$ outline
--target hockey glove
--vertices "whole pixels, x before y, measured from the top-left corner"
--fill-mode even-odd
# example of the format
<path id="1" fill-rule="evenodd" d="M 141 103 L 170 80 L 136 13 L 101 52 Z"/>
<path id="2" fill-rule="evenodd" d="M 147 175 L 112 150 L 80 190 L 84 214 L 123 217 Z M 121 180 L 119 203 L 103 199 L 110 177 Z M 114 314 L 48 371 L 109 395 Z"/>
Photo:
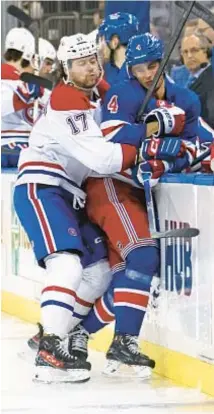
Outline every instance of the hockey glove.
<path id="1" fill-rule="evenodd" d="M 168 171 L 170 167 L 169 163 L 161 161 L 162 160 L 151 160 L 147 161 L 141 162 L 135 166 L 132 170 L 132 177 L 135 182 L 139 185 L 144 186 L 144 179 L 143 177 L 145 173 L 149 174 L 150 176 L 151 186 L 155 185 L 158 181 L 158 180 L 164 173 Z"/>
<path id="2" fill-rule="evenodd" d="M 148 114 L 147 115 L 144 120 L 145 123 L 149 123 L 155 121 L 157 121 L 159 126 L 158 132 L 153 135 L 156 137 L 163 137 L 166 135 L 172 135 L 179 136 L 183 131 L 185 124 L 185 113 L 182 109 L 175 106 L 171 106 L 173 107 L 166 108 L 166 107 L 154 109 Z"/>
<path id="3" fill-rule="evenodd" d="M 29 104 L 34 102 L 37 98 L 42 97 L 44 93 L 44 89 L 41 87 L 37 85 L 28 83 L 20 82 L 15 92 L 18 96 L 25 104 Z"/>
<path id="4" fill-rule="evenodd" d="M 143 142 L 141 147 L 139 151 L 139 159 L 146 160 L 153 158 L 161 160 L 169 161 L 173 161 L 175 158 L 180 157 L 184 154 L 186 150 L 186 146 L 180 138 L 173 137 L 161 138 L 157 138 L 153 137 L 150 139 L 145 139 Z"/>

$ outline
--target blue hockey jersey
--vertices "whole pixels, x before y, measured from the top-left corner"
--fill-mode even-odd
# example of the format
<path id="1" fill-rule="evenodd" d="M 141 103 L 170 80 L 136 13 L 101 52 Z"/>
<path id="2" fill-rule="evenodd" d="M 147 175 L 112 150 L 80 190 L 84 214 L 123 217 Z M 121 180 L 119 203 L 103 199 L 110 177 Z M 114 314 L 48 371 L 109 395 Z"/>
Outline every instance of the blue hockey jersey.
<path id="1" fill-rule="evenodd" d="M 120 69 L 114 64 L 110 62 L 104 65 L 104 76 L 106 81 L 112 86 L 121 81 L 129 79 L 128 73 L 127 71 L 127 67 L 125 63 L 122 65 L 121 69 Z"/>
<path id="2" fill-rule="evenodd" d="M 142 133 L 142 125 L 136 123 L 137 114 L 146 96 L 146 91 L 135 78 L 130 77 L 130 79 L 119 82 L 112 86 L 106 94 L 103 107 L 103 112 L 102 117 L 103 121 L 101 125 L 104 135 L 106 135 L 115 142 L 125 142 L 127 134 L 133 134 L 133 140 Z M 169 103 L 173 104 L 184 110 L 186 115 L 186 121 L 184 129 L 181 136 L 181 139 L 192 141 L 194 144 L 196 141 L 198 130 L 198 119 L 201 109 L 199 99 L 195 93 L 189 90 L 180 87 L 165 77 L 165 91 L 166 89 L 165 100 Z M 145 115 L 160 105 L 160 101 L 153 97 L 149 101 L 145 110 Z"/>

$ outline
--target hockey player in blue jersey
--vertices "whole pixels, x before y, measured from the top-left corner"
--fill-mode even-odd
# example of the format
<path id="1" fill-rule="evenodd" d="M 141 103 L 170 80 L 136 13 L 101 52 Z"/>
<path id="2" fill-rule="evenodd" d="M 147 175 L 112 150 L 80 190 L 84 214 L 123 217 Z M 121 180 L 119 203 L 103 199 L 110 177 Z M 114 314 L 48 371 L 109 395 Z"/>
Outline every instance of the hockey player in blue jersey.
<path id="1" fill-rule="evenodd" d="M 123 80 L 110 88 L 106 95 L 103 110 L 103 116 L 102 129 L 104 134 L 110 128 L 116 142 L 122 141 L 124 137 L 131 133 L 134 136 L 139 133 L 137 126 L 137 115 L 146 95 L 147 91 L 150 87 L 159 67 L 164 54 L 163 42 L 149 33 L 135 36 L 130 39 L 126 53 L 126 66 L 129 79 Z M 171 82 L 167 75 L 163 74 L 160 79 L 153 94 L 146 107 L 144 115 L 144 122 L 150 121 L 152 116 L 160 120 L 163 116 L 162 109 L 166 106 L 175 106 L 182 109 L 185 113 L 185 126 L 183 131 L 179 138 L 167 137 L 168 148 L 180 138 L 187 149 L 184 157 L 177 159 L 176 167 L 173 165 L 173 171 L 179 171 L 189 166 L 195 153 L 195 147 L 198 129 L 198 119 L 201 109 L 199 100 L 196 94 L 189 90 L 182 88 Z M 165 153 L 161 153 L 166 141 L 160 140 L 159 144 L 156 143 L 157 153 L 152 154 L 157 158 L 164 159 Z M 154 140 L 145 140 L 145 148 L 153 146 Z M 148 156 L 143 149 L 143 154 L 148 160 Z M 166 158 L 170 159 L 170 154 L 166 154 Z"/>
<path id="2" fill-rule="evenodd" d="M 71 341 L 70 345 L 73 351 L 77 348 L 87 355 L 87 335 L 96 332 L 115 319 L 115 333 L 113 341 L 107 353 L 107 358 L 109 362 L 109 372 L 115 371 L 120 363 L 137 366 L 142 377 L 149 375 L 154 362 L 143 355 L 138 348 L 137 340 L 147 308 L 152 277 L 159 271 L 159 255 L 157 247 L 148 230 L 148 222 L 143 190 L 134 187 L 135 183 L 142 186 L 143 181 L 142 172 L 151 172 L 151 176 L 157 178 L 167 169 L 179 170 L 189 166 L 195 154 L 195 145 L 198 113 L 200 108 L 197 98 L 192 92 L 188 92 L 183 98 L 181 89 L 170 83 L 163 75 L 155 92 L 156 97 L 151 99 L 146 110 L 144 122 L 158 121 L 159 129 L 151 139 L 143 138 L 140 154 L 144 161 L 135 167 L 132 175 L 134 183 L 127 171 L 119 175 L 102 179 L 98 178 L 88 181 L 87 190 L 87 211 L 91 220 L 100 226 L 107 235 L 109 260 L 114 277 L 109 289 L 95 304 L 93 308 L 83 322 L 74 330 L 75 347 Z M 132 137 L 133 142 L 142 135 L 142 126 L 136 122 L 138 112 L 163 57 L 163 46 L 160 40 L 148 33 L 134 37 L 130 41 L 126 54 L 127 68 L 130 74 L 130 79 L 111 87 L 105 96 L 104 103 L 102 130 L 107 139 L 116 142 L 124 142 L 128 137 Z"/>
<path id="3" fill-rule="evenodd" d="M 150 31 L 150 1 L 145 0 L 137 1 L 128 1 L 130 0 L 122 1 L 113 0 L 108 0 L 106 1 L 105 2 L 105 16 L 118 12 L 123 13 L 121 12 L 129 13 L 134 15 L 138 18 L 139 22 L 139 29 L 140 33 L 144 33 Z"/>
<path id="4" fill-rule="evenodd" d="M 125 53 L 128 42 L 130 38 L 138 33 L 139 26 L 139 22 L 137 18 L 133 15 L 128 13 L 115 13 L 107 16 L 98 29 L 99 42 L 104 65 L 105 80 L 111 85 L 113 85 L 117 79 L 121 68 L 124 62 L 125 58 Z M 122 76 L 120 72 L 120 77 Z M 122 71 L 125 69 L 124 67 Z"/>

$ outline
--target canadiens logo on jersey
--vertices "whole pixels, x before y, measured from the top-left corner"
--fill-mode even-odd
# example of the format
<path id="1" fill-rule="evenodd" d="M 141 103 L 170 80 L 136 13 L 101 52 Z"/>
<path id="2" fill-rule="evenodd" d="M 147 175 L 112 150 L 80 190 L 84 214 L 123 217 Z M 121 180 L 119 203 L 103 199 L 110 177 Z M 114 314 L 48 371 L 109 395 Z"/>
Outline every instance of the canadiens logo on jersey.
<path id="1" fill-rule="evenodd" d="M 25 109 L 24 112 L 23 117 L 24 119 L 28 124 L 33 125 L 33 117 L 34 107 L 32 102 L 32 105 Z M 44 109 L 44 106 L 40 104 L 39 103 L 38 112 L 38 119 L 39 117 L 42 113 Z"/>

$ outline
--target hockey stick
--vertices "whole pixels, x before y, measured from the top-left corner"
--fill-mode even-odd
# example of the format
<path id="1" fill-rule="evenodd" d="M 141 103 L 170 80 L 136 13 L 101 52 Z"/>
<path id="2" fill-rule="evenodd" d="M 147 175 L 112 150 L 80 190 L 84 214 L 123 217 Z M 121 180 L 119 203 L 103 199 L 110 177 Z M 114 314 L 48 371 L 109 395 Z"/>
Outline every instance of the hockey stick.
<path id="1" fill-rule="evenodd" d="M 33 23 L 33 19 L 28 15 L 21 9 L 14 5 L 11 5 L 7 7 L 7 13 L 16 18 L 21 22 L 23 23 L 26 28 L 27 28 Z"/>
<path id="2" fill-rule="evenodd" d="M 195 237 L 199 234 L 199 230 L 196 228 L 185 228 L 168 230 L 164 232 L 157 232 L 156 227 L 156 223 L 152 193 L 150 185 L 150 174 L 144 172 L 143 176 L 145 197 L 146 199 L 146 204 L 148 217 L 150 234 L 151 234 L 151 238 L 156 239 L 166 238 L 173 237 L 185 237 L 190 238 Z M 211 147 L 205 151 L 201 154 L 192 162 L 191 167 L 192 168 L 196 166 L 211 154 Z"/>
<path id="3" fill-rule="evenodd" d="M 143 174 L 144 188 L 148 218 L 150 234 L 152 239 L 157 239 L 173 237 L 188 237 L 190 238 L 195 237 L 199 234 L 199 230 L 195 228 L 191 228 L 175 229 L 169 230 L 162 232 L 158 232 L 156 229 L 156 224 L 152 194 L 150 183 L 150 174 Z M 176 43 L 190 14 L 195 3 L 195 0 L 189 3 L 188 9 L 184 14 L 177 27 L 168 48 L 165 56 L 161 63 L 159 68 L 154 78 L 150 89 L 148 90 L 142 105 L 138 113 L 137 119 L 140 123 L 144 114 L 144 111 L 166 66 Z"/>
<path id="4" fill-rule="evenodd" d="M 148 90 L 142 105 L 139 110 L 137 117 L 138 122 L 141 121 L 144 114 L 144 111 L 150 99 L 163 72 L 168 62 L 172 52 L 179 37 L 188 18 L 195 4 L 195 1 L 190 1 L 192 2 L 187 2 L 189 3 L 188 7 L 178 25 L 172 38 L 166 53 L 163 59 L 160 64 L 159 68 L 154 78 L 151 86 L 149 90 Z"/>
<path id="5" fill-rule="evenodd" d="M 205 6 L 200 3 L 195 3 L 194 8 L 192 11 L 193 14 L 197 17 L 202 19 L 203 20 L 214 29 L 214 18 L 213 13 L 208 10 Z M 183 10 L 187 10 L 187 6 L 186 2 L 179 1 L 175 1 L 175 4 L 180 8 Z"/>
<path id="6" fill-rule="evenodd" d="M 206 158 L 211 154 L 211 145 L 210 148 L 209 148 L 198 156 L 199 157 L 195 158 L 191 165 L 191 168 L 194 167 Z"/>
<path id="7" fill-rule="evenodd" d="M 47 89 L 52 90 L 53 84 L 50 80 L 27 72 L 25 72 L 20 75 L 20 79 L 25 82 L 29 83 L 33 83 L 37 85 Z"/>
<path id="8" fill-rule="evenodd" d="M 144 186 L 144 190 L 145 194 L 147 211 L 148 217 L 150 234 L 152 239 L 158 239 L 174 237 L 192 238 L 197 236 L 199 235 L 199 231 L 197 228 L 193 228 L 189 227 L 177 229 L 168 230 L 163 232 L 158 232 L 156 229 L 156 222 L 154 210 L 154 206 L 151 188 L 150 185 L 150 179 L 151 177 L 149 173 L 145 173 L 143 174 Z"/>
<path id="9" fill-rule="evenodd" d="M 156 224 L 152 194 L 150 183 L 150 174 L 144 172 L 143 176 L 144 186 L 144 191 L 146 200 L 146 204 L 148 217 L 149 227 L 151 238 L 157 239 L 173 237 L 191 237 L 189 238 L 195 237 L 199 234 L 199 230 L 196 228 L 188 228 L 176 229 L 168 230 L 164 232 L 157 232 L 156 228 Z M 211 154 L 211 145 L 210 148 L 205 151 L 201 154 L 193 161 L 191 165 L 191 169 L 199 164 L 206 158 Z"/>

